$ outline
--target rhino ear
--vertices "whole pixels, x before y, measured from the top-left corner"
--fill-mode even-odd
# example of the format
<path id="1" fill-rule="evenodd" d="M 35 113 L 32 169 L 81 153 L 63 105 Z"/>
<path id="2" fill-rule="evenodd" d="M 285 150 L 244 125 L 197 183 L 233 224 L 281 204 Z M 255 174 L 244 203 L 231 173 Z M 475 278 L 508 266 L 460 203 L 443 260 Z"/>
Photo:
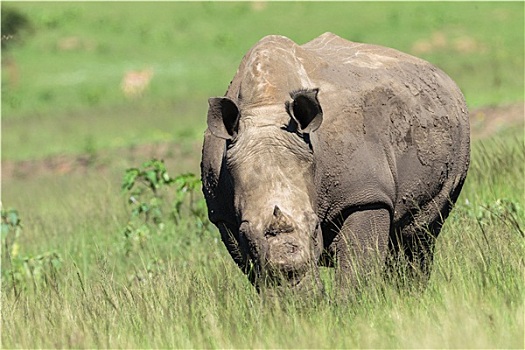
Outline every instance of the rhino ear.
<path id="1" fill-rule="evenodd" d="M 322 123 L 323 117 L 323 113 L 319 102 L 317 96 L 319 89 L 313 89 L 309 90 L 299 90 L 290 94 L 293 100 L 289 106 L 289 111 L 294 120 L 297 122 L 300 131 L 304 133 L 309 133 L 318 129 Z"/>
<path id="2" fill-rule="evenodd" d="M 226 97 L 216 97 L 208 99 L 209 107 L 207 117 L 207 122 L 208 128 L 214 136 L 224 139 L 231 139 L 237 133 L 239 117 L 239 111 L 237 105 L 230 99 Z"/>

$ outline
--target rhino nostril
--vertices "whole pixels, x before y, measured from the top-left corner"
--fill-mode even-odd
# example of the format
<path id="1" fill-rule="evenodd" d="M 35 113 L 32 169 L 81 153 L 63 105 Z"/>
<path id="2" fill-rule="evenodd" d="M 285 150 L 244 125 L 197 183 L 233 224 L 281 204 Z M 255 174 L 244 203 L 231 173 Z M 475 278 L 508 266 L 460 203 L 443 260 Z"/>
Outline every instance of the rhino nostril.
<path id="1" fill-rule="evenodd" d="M 271 236 L 277 236 L 278 232 L 277 232 L 273 230 L 269 229 L 265 231 L 265 235 L 266 237 Z"/>

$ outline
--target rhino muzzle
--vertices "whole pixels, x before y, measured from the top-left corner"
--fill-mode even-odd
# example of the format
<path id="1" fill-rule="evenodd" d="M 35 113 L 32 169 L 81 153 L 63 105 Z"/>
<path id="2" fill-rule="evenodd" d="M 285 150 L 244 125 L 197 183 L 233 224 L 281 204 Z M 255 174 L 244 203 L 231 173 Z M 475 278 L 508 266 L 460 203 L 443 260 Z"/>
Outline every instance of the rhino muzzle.
<path id="1" fill-rule="evenodd" d="M 309 275 L 316 262 L 313 237 L 318 233 L 317 217 L 315 217 L 315 223 L 310 230 L 300 229 L 300 225 L 283 213 L 278 206 L 275 205 L 270 223 L 263 232 L 255 232 L 249 228 L 250 225 L 241 225 L 241 229 L 249 241 L 257 241 L 257 244 L 250 244 L 254 251 L 251 252 L 252 257 L 257 257 L 253 260 L 259 265 L 260 277 L 267 283 L 274 285 L 287 285 L 291 287 L 295 287 L 301 283 L 305 276 Z"/>

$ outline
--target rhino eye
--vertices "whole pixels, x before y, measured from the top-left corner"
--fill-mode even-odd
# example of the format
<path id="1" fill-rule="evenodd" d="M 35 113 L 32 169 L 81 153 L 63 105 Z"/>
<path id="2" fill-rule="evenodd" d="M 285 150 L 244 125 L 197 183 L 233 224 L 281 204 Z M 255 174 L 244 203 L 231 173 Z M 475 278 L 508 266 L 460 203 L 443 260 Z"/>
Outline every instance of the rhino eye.
<path id="1" fill-rule="evenodd" d="M 310 150 L 312 150 L 312 146 L 310 140 L 310 134 L 301 132 L 296 121 L 292 118 L 291 118 L 290 122 L 286 125 L 281 127 L 281 129 L 296 135 L 302 140 L 309 146 Z"/>
<path id="2" fill-rule="evenodd" d="M 310 149 L 311 150 L 312 150 L 312 146 L 310 140 L 310 135 L 307 133 L 303 133 L 305 134 L 299 134 L 299 136 L 303 139 L 305 143 L 307 143 Z"/>
<path id="3" fill-rule="evenodd" d="M 285 130 L 291 133 L 299 133 L 299 130 L 298 125 L 296 120 L 292 117 L 288 123 L 288 124 L 281 127 L 281 129 Z M 287 107 L 288 109 L 288 106 Z"/>

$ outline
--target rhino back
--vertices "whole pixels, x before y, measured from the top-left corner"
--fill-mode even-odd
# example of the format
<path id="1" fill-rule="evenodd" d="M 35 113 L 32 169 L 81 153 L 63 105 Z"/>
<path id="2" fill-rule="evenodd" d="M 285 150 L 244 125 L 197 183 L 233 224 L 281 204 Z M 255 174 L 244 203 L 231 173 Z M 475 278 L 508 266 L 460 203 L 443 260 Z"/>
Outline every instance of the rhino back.
<path id="1" fill-rule="evenodd" d="M 399 221 L 410 212 L 422 207 L 440 195 L 442 203 L 465 178 L 469 161 L 469 136 L 468 115 L 463 96 L 454 82 L 444 73 L 427 62 L 395 50 L 372 45 L 353 43 L 328 33 L 302 46 L 318 61 L 308 70 L 311 81 L 320 88 L 319 99 L 324 111 L 324 122 L 313 139 L 317 165 L 316 179 L 320 217 L 331 220 L 345 208 L 379 203 L 387 206 L 393 211 L 394 221 Z M 436 211 L 429 216 L 440 215 Z"/>

